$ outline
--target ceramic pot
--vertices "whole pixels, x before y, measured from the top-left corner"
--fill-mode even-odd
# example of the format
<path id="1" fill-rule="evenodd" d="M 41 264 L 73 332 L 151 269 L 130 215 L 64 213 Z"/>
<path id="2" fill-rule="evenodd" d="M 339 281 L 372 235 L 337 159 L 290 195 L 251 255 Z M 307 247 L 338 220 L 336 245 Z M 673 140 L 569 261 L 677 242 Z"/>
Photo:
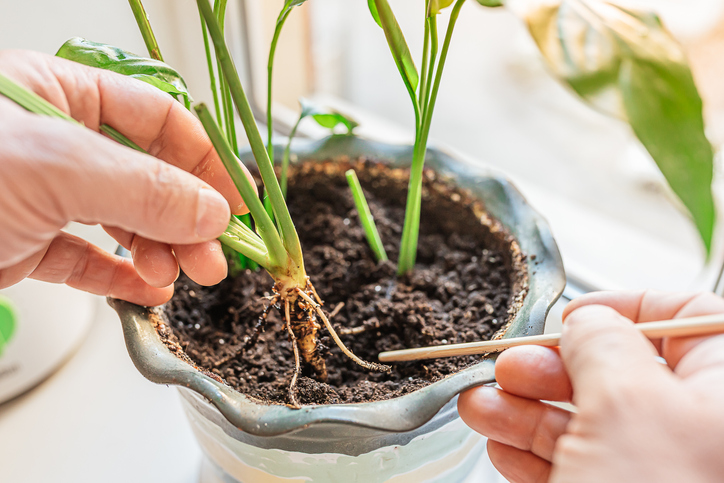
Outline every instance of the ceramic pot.
<path id="1" fill-rule="evenodd" d="M 116 300 L 108 300 L 120 316 L 129 353 L 139 371 L 154 383 L 180 385 L 181 398 L 192 427 L 206 456 L 202 478 L 209 482 L 282 482 L 300 481 L 331 482 L 342 481 L 377 482 L 464 481 L 483 449 L 481 438 L 462 423 L 456 411 L 456 396 L 466 388 L 494 382 L 494 356 L 419 390 L 395 399 L 370 403 L 310 406 L 298 410 L 276 405 L 263 405 L 204 375 L 173 355 L 157 336 L 154 325 L 162 322 L 162 308 L 150 309 Z M 480 166 L 454 159 L 443 152 L 430 150 L 426 165 L 470 191 L 484 203 L 488 215 L 498 220 L 514 236 L 527 259 L 527 291 L 516 301 L 517 311 L 505 330 L 504 337 L 535 335 L 543 333 L 546 314 L 564 289 L 565 277 L 560 256 L 546 224 L 507 180 Z M 352 159 L 363 156 L 388 162 L 394 166 L 410 165 L 412 147 L 381 144 L 350 136 L 333 136 L 295 150 L 298 162 L 331 159 L 344 155 Z M 242 161 L 254 163 L 249 153 L 242 153 Z"/>

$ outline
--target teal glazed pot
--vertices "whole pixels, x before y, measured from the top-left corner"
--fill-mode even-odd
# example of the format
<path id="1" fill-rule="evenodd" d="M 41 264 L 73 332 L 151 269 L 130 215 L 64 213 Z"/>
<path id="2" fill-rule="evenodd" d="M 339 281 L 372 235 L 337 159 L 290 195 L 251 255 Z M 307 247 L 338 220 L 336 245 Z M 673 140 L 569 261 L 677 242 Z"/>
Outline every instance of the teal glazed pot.
<path id="1" fill-rule="evenodd" d="M 108 300 L 120 317 L 129 354 L 140 372 L 154 383 L 180 386 L 180 396 L 192 427 L 206 456 L 201 477 L 204 482 L 284 482 L 299 481 L 332 482 L 340 481 L 377 482 L 464 481 L 484 449 L 483 439 L 463 424 L 456 411 L 456 396 L 465 389 L 494 382 L 494 356 L 410 394 L 389 400 L 367 403 L 309 406 L 298 409 L 277 405 L 263 405 L 198 371 L 172 354 L 157 336 L 155 325 L 163 321 L 163 307 L 151 309 L 116 300 Z M 561 294 L 566 282 L 560 254 L 546 223 L 506 179 L 482 166 L 455 159 L 441 151 L 429 150 L 426 166 L 468 190 L 483 203 L 489 216 L 499 221 L 515 239 L 527 260 L 527 288 L 516 301 L 517 308 L 502 336 L 506 338 L 542 334 L 548 311 Z M 398 166 L 409 165 L 413 148 L 378 143 L 351 136 L 332 136 L 294 150 L 298 162 L 326 160 L 345 156 L 352 160 L 362 156 Z M 241 153 L 244 163 L 253 163 L 250 153 Z"/>

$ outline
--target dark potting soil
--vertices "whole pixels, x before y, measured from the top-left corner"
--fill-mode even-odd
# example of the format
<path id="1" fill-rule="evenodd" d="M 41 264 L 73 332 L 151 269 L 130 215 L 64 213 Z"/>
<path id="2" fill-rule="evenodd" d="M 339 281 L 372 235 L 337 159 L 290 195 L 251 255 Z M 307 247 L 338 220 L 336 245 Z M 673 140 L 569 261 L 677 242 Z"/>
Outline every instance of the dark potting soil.
<path id="1" fill-rule="evenodd" d="M 515 241 L 495 222 L 488 219 L 481 203 L 429 171 L 425 176 L 417 266 L 412 274 L 398 279 L 393 262 L 377 263 L 368 245 L 343 172 L 355 167 L 390 260 L 397 260 L 409 172 L 364 160 L 309 163 L 294 168 L 290 174 L 289 207 L 301 239 L 307 273 L 325 304 L 326 313 L 345 303 L 332 320 L 345 344 L 361 358 L 375 362 L 380 351 L 490 339 L 511 318 L 525 293 L 525 261 Z M 278 311 L 271 309 L 265 330 L 249 350 L 242 350 L 267 303 L 273 283 L 266 271 L 246 271 L 213 287 L 201 287 L 182 276 L 176 283 L 176 296 L 164 307 L 168 322 L 158 330 L 172 350 L 204 372 L 255 399 L 268 403 L 288 404 L 288 390 L 294 366 L 292 348 Z M 394 364 L 391 374 L 370 373 L 343 355 L 330 338 L 323 339 L 329 376 L 326 384 L 312 379 L 308 367 L 297 383 L 297 398 L 301 404 L 331 404 L 381 400 L 400 396 L 430 384 L 481 360 L 479 355 Z"/>

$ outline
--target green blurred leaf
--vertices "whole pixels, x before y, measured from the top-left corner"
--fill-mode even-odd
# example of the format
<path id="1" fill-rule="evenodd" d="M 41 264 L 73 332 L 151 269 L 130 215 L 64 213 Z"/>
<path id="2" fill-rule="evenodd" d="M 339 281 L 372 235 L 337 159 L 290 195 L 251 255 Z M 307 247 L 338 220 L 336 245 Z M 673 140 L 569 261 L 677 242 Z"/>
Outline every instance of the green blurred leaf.
<path id="1" fill-rule="evenodd" d="M 627 115 L 633 130 L 655 160 L 671 187 L 692 215 L 708 254 L 711 249 L 711 243 L 715 221 L 715 210 L 711 187 L 713 172 L 713 150 L 704 133 L 704 124 L 702 116 L 702 104 L 689 69 L 678 66 L 665 66 L 651 62 L 636 62 L 628 60 L 623 63 L 620 74 L 620 83 Z"/>
<path id="2" fill-rule="evenodd" d="M 380 28 L 382 28 L 382 23 L 380 19 L 376 4 L 375 5 L 375 0 L 368 0 L 368 6 L 371 14 L 373 18 Z"/>
<path id="3" fill-rule="evenodd" d="M 99 68 L 136 78 L 172 95 L 181 95 L 190 103 L 192 100 L 184 80 L 178 72 L 166 64 L 156 60 L 139 56 L 110 45 L 93 42 L 80 38 L 74 38 L 67 41 L 59 50 L 56 55 L 60 57 L 93 67 Z"/>
<path id="4" fill-rule="evenodd" d="M 710 253 L 715 214 L 712 192 L 713 150 L 705 135 L 701 100 L 682 48 L 654 13 L 632 10 L 595 0 L 559 0 L 554 3 L 540 4 L 527 12 L 526 19 L 530 31 L 552 72 L 595 108 L 628 122 L 636 135 L 654 159 L 670 186 L 690 213 L 708 254 Z"/>
<path id="5" fill-rule="evenodd" d="M 481 5 L 487 7 L 499 7 L 504 6 L 505 1 L 501 0 L 475 0 Z"/>
<path id="6" fill-rule="evenodd" d="M 347 128 L 347 134 L 352 134 L 354 129 L 358 126 L 358 123 L 346 116 L 336 111 L 329 112 L 319 108 L 306 99 L 300 97 L 299 101 L 302 108 L 299 120 L 300 122 L 303 118 L 311 116 L 320 126 L 332 130 L 334 130 L 337 126 L 342 125 Z"/>
<path id="7" fill-rule="evenodd" d="M 429 17 L 433 15 L 439 14 L 441 10 L 448 7 L 452 4 L 454 0 L 428 0 L 427 7 L 427 16 Z"/>
<path id="8" fill-rule="evenodd" d="M 394 59 L 400 73 L 409 91 L 414 93 L 417 89 L 419 78 L 418 73 L 404 36 L 387 0 L 374 0 L 379 19 Z"/>
<path id="9" fill-rule="evenodd" d="M 13 305 L 7 297 L 0 295 L 0 355 L 1 357 L 6 346 L 15 333 L 17 316 Z"/>

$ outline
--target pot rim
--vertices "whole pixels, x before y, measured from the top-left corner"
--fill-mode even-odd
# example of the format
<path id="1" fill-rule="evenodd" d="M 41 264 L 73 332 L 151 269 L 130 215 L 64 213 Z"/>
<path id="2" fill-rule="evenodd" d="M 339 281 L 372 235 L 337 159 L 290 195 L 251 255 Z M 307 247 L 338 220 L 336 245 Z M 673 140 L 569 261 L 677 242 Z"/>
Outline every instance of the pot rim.
<path id="1" fill-rule="evenodd" d="M 140 373 L 154 383 L 184 386 L 204 396 L 236 427 L 255 436 L 274 436 L 300 430 L 312 425 L 327 423 L 349 424 L 387 432 L 407 432 L 418 428 L 430 420 L 448 401 L 465 389 L 494 382 L 494 355 L 430 385 L 399 397 L 382 401 L 346 404 L 307 406 L 295 409 L 280 405 L 264 405 L 203 374 L 194 367 L 175 356 L 158 337 L 154 325 L 162 322 L 162 309 L 143 307 L 109 297 L 108 302 L 119 314 L 129 355 Z M 560 254 L 544 218 L 528 204 L 518 190 L 503 176 L 483 166 L 459 159 L 433 148 L 428 150 L 426 165 L 442 175 L 451 177 L 460 186 L 469 190 L 484 203 L 489 213 L 504 225 L 517 241 L 523 254 L 527 256 L 528 290 L 519 308 L 503 334 L 503 338 L 543 334 L 546 315 L 565 287 L 565 275 Z M 352 159 L 365 156 L 388 162 L 393 166 L 409 166 L 413 147 L 380 143 L 353 136 L 336 135 L 316 141 L 302 143 L 295 140 L 294 149 L 298 162 L 329 159 L 344 155 Z M 241 152 L 241 159 L 246 163 L 254 161 L 249 152 Z"/>

